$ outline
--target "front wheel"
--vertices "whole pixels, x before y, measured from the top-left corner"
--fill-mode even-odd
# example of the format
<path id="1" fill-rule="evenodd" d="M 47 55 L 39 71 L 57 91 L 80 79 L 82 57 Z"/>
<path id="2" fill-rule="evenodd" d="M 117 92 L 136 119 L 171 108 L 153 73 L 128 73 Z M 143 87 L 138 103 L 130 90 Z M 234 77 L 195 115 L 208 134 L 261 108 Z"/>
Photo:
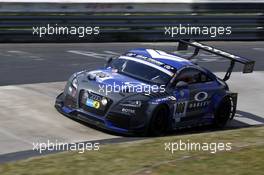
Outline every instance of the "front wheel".
<path id="1" fill-rule="evenodd" d="M 168 116 L 169 112 L 167 108 L 165 108 L 167 107 L 162 105 L 162 106 L 157 107 L 154 112 L 151 119 L 149 127 L 149 135 L 154 136 L 161 136 L 165 134 L 168 128 Z"/>
<path id="2" fill-rule="evenodd" d="M 219 128 L 223 128 L 225 126 L 229 119 L 231 114 L 231 112 L 232 106 L 231 108 L 232 103 L 230 98 L 228 97 L 224 97 L 220 103 L 218 107 L 215 112 L 214 119 L 214 124 L 213 122 L 214 127 Z"/>

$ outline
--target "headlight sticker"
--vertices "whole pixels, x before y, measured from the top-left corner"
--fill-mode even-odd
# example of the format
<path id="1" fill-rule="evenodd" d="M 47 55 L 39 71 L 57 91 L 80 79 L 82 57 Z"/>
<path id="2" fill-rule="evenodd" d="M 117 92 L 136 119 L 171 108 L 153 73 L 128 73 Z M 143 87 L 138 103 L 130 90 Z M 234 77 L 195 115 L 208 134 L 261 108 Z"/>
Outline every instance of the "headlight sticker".
<path id="1" fill-rule="evenodd" d="M 86 101 L 86 105 L 90 107 L 92 107 L 98 109 L 99 109 L 101 105 L 100 106 L 100 102 L 90 99 L 87 99 Z"/>

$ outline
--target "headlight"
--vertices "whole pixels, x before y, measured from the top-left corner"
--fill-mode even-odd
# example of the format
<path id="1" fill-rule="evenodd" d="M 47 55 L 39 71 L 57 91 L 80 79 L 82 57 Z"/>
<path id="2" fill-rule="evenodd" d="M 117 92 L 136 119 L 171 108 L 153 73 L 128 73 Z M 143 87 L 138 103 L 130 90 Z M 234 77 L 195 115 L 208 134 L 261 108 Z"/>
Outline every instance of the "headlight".
<path id="1" fill-rule="evenodd" d="M 108 102 L 109 101 L 105 98 L 104 97 L 101 101 L 102 105 L 106 106 Z"/>
<path id="2" fill-rule="evenodd" d="M 72 85 L 76 90 L 78 86 L 78 82 L 76 78 L 75 77 L 72 81 L 71 85 Z"/>
<path id="3" fill-rule="evenodd" d="M 120 104 L 123 106 L 132 107 L 141 107 L 142 103 L 141 101 L 137 100 L 133 101 L 126 101 Z"/>

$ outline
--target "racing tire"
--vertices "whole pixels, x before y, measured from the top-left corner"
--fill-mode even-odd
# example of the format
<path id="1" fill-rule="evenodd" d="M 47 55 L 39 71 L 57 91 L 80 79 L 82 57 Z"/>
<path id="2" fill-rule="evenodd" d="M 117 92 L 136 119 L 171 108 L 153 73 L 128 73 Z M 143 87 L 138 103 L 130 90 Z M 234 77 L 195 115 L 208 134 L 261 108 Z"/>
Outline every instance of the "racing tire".
<path id="1" fill-rule="evenodd" d="M 232 103 L 230 98 L 228 96 L 223 98 L 215 112 L 214 116 L 214 120 L 213 125 L 215 128 L 219 128 L 220 129 L 224 127 L 230 118 L 231 111 L 232 107 L 231 108 Z"/>
<path id="2" fill-rule="evenodd" d="M 152 117 L 150 121 L 148 133 L 148 135 L 153 136 L 162 136 L 167 132 L 168 128 L 168 116 L 169 112 L 168 108 L 164 105 L 159 105 L 154 111 Z"/>

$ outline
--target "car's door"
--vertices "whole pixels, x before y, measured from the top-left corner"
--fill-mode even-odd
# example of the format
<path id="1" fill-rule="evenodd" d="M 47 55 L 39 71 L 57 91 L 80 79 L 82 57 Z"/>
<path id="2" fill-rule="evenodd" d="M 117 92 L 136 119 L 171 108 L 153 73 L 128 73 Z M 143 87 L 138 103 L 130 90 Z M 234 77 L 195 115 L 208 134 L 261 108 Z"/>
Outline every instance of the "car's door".
<path id="1" fill-rule="evenodd" d="M 174 117 L 179 119 L 180 117 L 180 121 L 187 121 L 201 117 L 203 117 L 206 115 L 212 115 L 210 114 L 211 112 L 209 106 L 211 103 L 211 98 L 217 87 L 218 87 L 216 82 L 211 79 L 204 71 L 191 67 L 183 69 L 179 72 L 177 78 L 176 76 L 175 85 L 175 95 L 178 100 L 179 100 L 176 105 L 175 110 Z M 178 114 L 180 104 L 182 104 L 184 107 L 183 113 Z M 188 85 L 178 87 L 179 83 L 180 82 L 184 82 Z M 182 94 L 184 93 L 185 95 Z"/>

